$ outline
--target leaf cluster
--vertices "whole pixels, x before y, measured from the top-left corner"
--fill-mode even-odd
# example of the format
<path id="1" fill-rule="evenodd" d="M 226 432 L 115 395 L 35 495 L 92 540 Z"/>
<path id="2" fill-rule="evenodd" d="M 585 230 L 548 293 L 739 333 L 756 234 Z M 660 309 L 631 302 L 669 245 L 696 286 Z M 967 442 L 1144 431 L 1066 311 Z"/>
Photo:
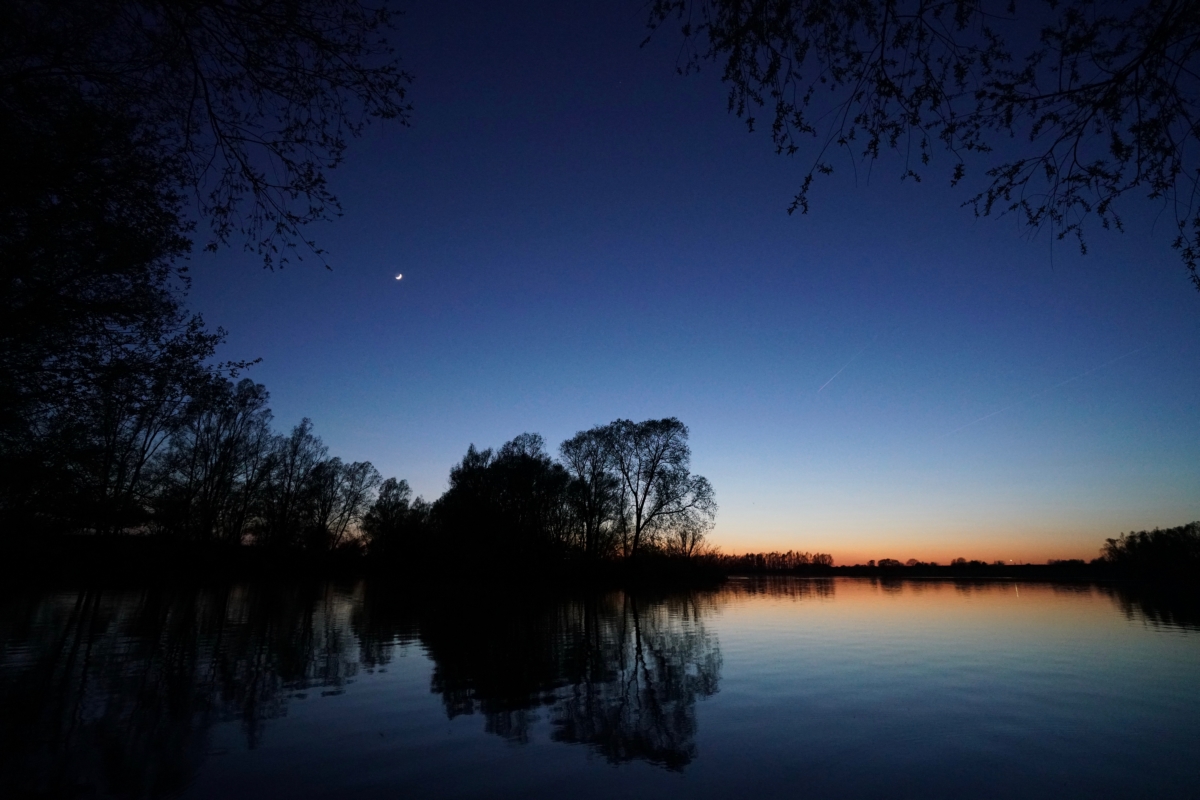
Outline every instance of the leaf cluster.
<path id="1" fill-rule="evenodd" d="M 409 79 L 387 38 L 394 18 L 386 5 L 375 6 L 352 0 L 69 0 L 11 0 L 0 14 L 0 91 L 73 94 L 103 117 L 129 120 L 143 146 L 192 200 L 194 211 L 211 224 L 210 250 L 237 236 L 269 266 L 284 265 L 300 246 L 320 257 L 321 251 L 301 230 L 310 223 L 340 214 L 340 206 L 327 181 L 327 172 L 341 162 L 349 138 L 359 135 L 373 117 L 407 122 L 409 107 L 405 99 Z"/>
<path id="2" fill-rule="evenodd" d="M 679 71 L 690 72 L 709 60 L 722 65 L 730 109 L 754 129 L 759 108 L 768 116 L 776 152 L 795 155 L 807 138 L 815 142 L 816 155 L 788 211 L 807 212 L 814 178 L 833 171 L 832 151 L 845 150 L 852 162 L 874 162 L 888 150 L 901 156 L 903 177 L 922 180 L 939 146 L 951 155 L 950 184 L 963 181 L 977 154 L 985 163 L 986 184 L 966 201 L 978 216 L 1013 213 L 1032 231 L 1048 227 L 1056 238 L 1073 237 L 1085 251 L 1085 223 L 1092 219 L 1103 228 L 1123 228 L 1117 202 L 1131 193 L 1162 202 L 1175 216 L 1174 240 L 1193 282 L 1200 290 L 1200 215 L 1197 152 L 1200 122 L 1195 109 L 1200 82 L 1200 6 L 1186 0 L 1037 0 L 994 2 L 983 0 L 653 0 L 649 21 L 652 30 L 676 25 L 682 37 Z"/>

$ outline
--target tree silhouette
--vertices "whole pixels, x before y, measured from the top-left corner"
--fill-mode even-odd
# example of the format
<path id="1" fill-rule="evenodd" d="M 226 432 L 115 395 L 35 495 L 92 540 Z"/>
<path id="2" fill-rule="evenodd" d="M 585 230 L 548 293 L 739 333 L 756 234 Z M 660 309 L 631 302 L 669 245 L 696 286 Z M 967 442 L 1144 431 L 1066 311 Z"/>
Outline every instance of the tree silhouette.
<path id="1" fill-rule="evenodd" d="M 373 503 L 363 517 L 362 528 L 367 540 L 368 554 L 392 561 L 405 560 L 413 561 L 428 560 L 429 554 L 428 529 L 429 525 L 430 505 L 421 498 L 412 499 L 412 493 L 407 481 L 390 478 L 383 482 Z"/>
<path id="2" fill-rule="evenodd" d="M 340 458 L 334 457 L 317 465 L 310 479 L 312 515 L 307 535 L 309 549 L 318 550 L 334 550 L 348 542 L 351 531 L 361 522 L 371 503 L 374 492 L 383 479 L 370 462 L 343 463 Z"/>
<path id="3" fill-rule="evenodd" d="M 506 443 L 494 453 L 490 448 L 479 452 L 472 444 L 462 461 L 451 470 L 447 492 L 433 504 L 432 515 L 441 532 L 445 552 L 453 552 L 466 561 L 480 563 L 537 561 L 561 553 L 566 544 L 569 520 L 566 505 L 566 490 L 569 480 L 566 470 L 550 458 L 539 435 L 525 433 Z"/>
<path id="4" fill-rule="evenodd" d="M 584 558 L 589 561 L 611 554 L 616 545 L 618 527 L 623 523 L 624 501 L 621 482 L 614 472 L 611 440 L 606 427 L 599 426 L 579 433 L 560 444 L 561 461 L 573 479 L 569 488 L 569 500 L 581 530 Z"/>
<path id="5" fill-rule="evenodd" d="M 137 137 L 129 120 L 105 116 L 69 93 L 33 94 L 0 84 L 0 95 L 11 115 L 0 114 L 0 153 L 7 177 L 0 189 L 0 258 L 6 265 L 0 288 L 0 459 L 5 477 L 0 494 L 0 510 L 23 527 L 85 526 L 106 530 L 143 521 L 135 507 L 145 489 L 146 467 L 169 433 L 188 397 L 209 379 L 212 355 L 224 333 L 207 331 L 199 317 L 187 315 L 180 302 L 187 278 L 174 262 L 188 248 L 180 203 L 169 173 Z"/>
<path id="6" fill-rule="evenodd" d="M 625 554 L 635 558 L 647 541 L 657 544 L 664 539 L 677 541 L 679 549 L 685 554 L 693 552 L 704 530 L 711 526 L 716 510 L 712 487 L 704 477 L 690 474 L 690 449 L 687 443 L 688 429 L 676 417 L 635 423 L 628 420 L 614 421 L 607 430 L 615 470 L 627 495 L 628 537 Z"/>
<path id="7" fill-rule="evenodd" d="M 155 525 L 159 530 L 201 541 L 213 540 L 240 544 L 252 519 L 269 462 L 271 412 L 267 406 L 268 394 L 262 385 L 245 378 L 235 386 L 225 378 L 215 378 L 193 397 L 159 466 L 158 495 L 153 501 Z"/>
<path id="8" fill-rule="evenodd" d="M 1200 12 L 1195 3 L 1155 0 L 1133 3 L 1093 0 L 1017 4 L 971 0 L 902 3 L 891 0 L 654 0 L 649 27 L 679 26 L 685 44 L 679 68 L 686 73 L 708 60 L 722 64 L 730 109 L 754 128 L 759 108 L 765 110 L 776 151 L 788 155 L 801 151 L 805 138 L 814 138 L 816 155 L 789 210 L 807 212 L 814 177 L 833 172 L 832 150 L 874 162 L 887 149 L 901 156 L 903 178 L 923 179 L 939 145 L 950 153 L 950 184 L 965 180 L 978 155 L 985 157 L 987 184 L 966 201 L 979 216 L 1011 212 L 1033 230 L 1047 227 L 1060 239 L 1071 235 L 1085 249 L 1085 223 L 1092 219 L 1106 229 L 1123 227 L 1117 202 L 1134 193 L 1163 203 L 1176 217 L 1173 239 L 1194 284 L 1200 290 L 1200 214 L 1197 154 L 1200 132 L 1195 104 L 1200 61 Z"/>
<path id="9" fill-rule="evenodd" d="M 1117 538 L 1109 538 L 1101 550 L 1101 557 L 1105 562 L 1137 571 L 1150 572 L 1176 572 L 1182 574 L 1194 574 L 1200 571 L 1200 522 L 1193 522 L 1182 526 L 1160 530 L 1123 533 Z"/>
<path id="10" fill-rule="evenodd" d="M 299 546 L 301 542 L 308 518 L 311 483 L 314 473 L 325 458 L 327 449 L 320 439 L 312 433 L 312 421 L 306 418 L 294 427 L 289 437 L 276 437 L 262 491 L 261 502 L 262 506 L 261 525 L 256 537 L 265 545 L 278 548 Z"/>
<path id="11" fill-rule="evenodd" d="M 133 136 L 153 158 L 156 166 L 191 196 L 195 209 L 211 223 L 210 248 L 238 235 L 270 265 L 285 263 L 297 244 L 321 252 L 301 232 L 306 224 L 338 214 L 338 201 L 327 187 L 325 171 L 339 164 L 348 142 L 371 118 L 407 119 L 405 94 L 408 78 L 386 38 L 393 21 L 386 5 L 371 7 L 349 0 L 145 2 L 141 0 L 14 0 L 5 4 L 0 31 L 0 115 L 13 113 L 12 95 L 68 94 L 87 104 L 97 116 L 131 121 Z M 37 116 L 37 109 L 21 105 L 22 120 Z"/>
<path id="12" fill-rule="evenodd" d="M 348 141 L 373 117 L 405 118 L 407 80 L 384 36 L 392 24 L 386 7 L 371 9 L 351 0 L 156 3 L 137 0 L 13 0 L 0 10 L 0 194 L 0 382 L 0 509 L 14 530 L 120 531 L 155 528 L 190 538 L 238 541 L 253 527 L 263 542 L 292 546 L 307 536 L 312 548 L 338 547 L 361 516 L 377 477 L 369 465 L 326 464 L 313 476 L 318 461 L 309 447 L 267 446 L 263 409 L 233 408 L 254 400 L 216 387 L 246 364 L 212 364 L 223 335 L 183 309 L 188 276 L 180 261 L 189 252 L 196 217 L 211 223 L 210 248 L 239 236 L 270 265 L 283 264 L 298 245 L 320 251 L 300 233 L 305 224 L 337 214 L 337 202 L 326 186 L 325 171 L 338 165 Z"/>

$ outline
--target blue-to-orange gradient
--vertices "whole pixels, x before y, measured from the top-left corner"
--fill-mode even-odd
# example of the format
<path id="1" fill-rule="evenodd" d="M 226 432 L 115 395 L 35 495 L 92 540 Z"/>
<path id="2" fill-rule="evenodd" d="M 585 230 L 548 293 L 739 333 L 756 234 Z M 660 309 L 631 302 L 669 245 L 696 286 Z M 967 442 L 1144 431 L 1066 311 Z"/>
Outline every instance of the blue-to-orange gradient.
<path id="1" fill-rule="evenodd" d="M 194 259 L 194 306 L 231 332 L 226 357 L 264 359 L 250 374 L 269 387 L 280 428 L 310 415 L 331 451 L 347 459 L 366 459 L 433 499 L 469 443 L 492 447 L 524 431 L 540 431 L 552 446 L 580 429 L 619 418 L 677 416 L 690 426 L 695 469 L 712 480 L 721 508 L 712 538 L 725 551 L 797 549 L 831 552 L 840 564 L 888 557 L 946 561 L 957 556 L 1024 561 L 1094 556 L 1105 536 L 1200 519 L 1200 301 L 1170 245 L 1172 216 L 1154 204 L 1129 205 L 1124 235 L 1092 230 L 1089 255 L 1043 231 L 1032 237 L 1011 219 L 978 220 L 960 204 L 970 192 L 949 190 L 950 159 L 936 160 L 922 183 L 899 182 L 900 162 L 835 163 L 837 173 L 819 184 L 807 217 L 784 213 L 815 153 L 775 157 L 768 137 L 727 116 L 718 68 L 685 78 L 674 74 L 678 40 L 662 35 L 642 49 L 644 6 L 639 4 L 438 4 L 416 5 L 401 20 L 400 50 L 413 74 L 414 126 L 374 125 L 333 176 L 346 214 L 312 233 L 328 251 L 333 272 L 312 261 L 271 274 L 236 249 Z"/>

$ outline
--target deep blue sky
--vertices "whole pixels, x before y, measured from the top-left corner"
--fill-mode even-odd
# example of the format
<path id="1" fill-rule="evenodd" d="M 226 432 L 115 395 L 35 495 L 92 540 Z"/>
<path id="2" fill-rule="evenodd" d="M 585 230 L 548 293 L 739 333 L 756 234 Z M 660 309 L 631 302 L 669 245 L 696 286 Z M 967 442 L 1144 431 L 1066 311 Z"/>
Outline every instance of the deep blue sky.
<path id="1" fill-rule="evenodd" d="M 768 138 L 728 115 L 717 68 L 684 78 L 674 74 L 677 40 L 663 35 L 645 48 L 642 4 L 415 3 L 400 22 L 399 48 L 415 81 L 413 126 L 374 125 L 332 177 L 345 217 L 310 231 L 329 252 L 332 272 L 308 261 L 271 274 L 236 249 L 193 259 L 193 306 L 230 331 L 225 358 L 263 357 L 251 376 L 267 385 L 281 430 L 309 415 L 333 454 L 368 460 L 432 500 L 469 443 L 493 447 L 524 431 L 542 432 L 552 448 L 577 430 L 618 418 L 677 416 L 690 426 L 694 468 L 713 482 L 721 509 L 712 537 L 726 552 L 771 548 L 827 551 L 842 563 L 880 557 L 1091 558 L 1106 535 L 1200 519 L 1200 299 L 1168 244 L 1171 220 L 1152 206 L 1131 206 L 1128 234 L 1093 232 L 1086 258 L 1072 244 L 1022 232 L 1012 220 L 976 220 L 947 185 L 945 157 L 922 184 L 899 182 L 900 163 L 887 159 L 855 176 L 846 160 L 816 188 L 808 217 L 784 213 L 813 155 L 775 156 Z"/>

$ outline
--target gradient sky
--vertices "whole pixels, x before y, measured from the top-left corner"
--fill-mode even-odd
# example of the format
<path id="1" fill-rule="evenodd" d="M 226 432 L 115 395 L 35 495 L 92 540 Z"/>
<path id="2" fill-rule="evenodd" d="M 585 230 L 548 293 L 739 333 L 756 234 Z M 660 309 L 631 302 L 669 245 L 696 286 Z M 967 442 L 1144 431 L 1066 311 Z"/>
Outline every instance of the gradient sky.
<path id="1" fill-rule="evenodd" d="M 721 508 L 712 538 L 725 551 L 796 549 L 830 552 L 840 564 L 885 557 L 1015 559 L 1093 557 L 1107 535 L 1200 519 L 1200 301 L 1169 242 L 1172 220 L 1155 205 L 1130 205 L 1128 233 L 1093 232 L 1084 258 L 1073 244 L 1026 234 L 1010 219 L 976 219 L 946 182 L 951 162 L 943 156 L 924 183 L 899 182 L 900 163 L 887 159 L 855 175 L 848 160 L 818 185 L 808 217 L 784 213 L 813 155 L 775 156 L 769 138 L 728 115 L 716 67 L 685 78 L 674 73 L 678 39 L 663 35 L 644 48 L 643 4 L 502 4 L 414 3 L 400 22 L 400 50 L 415 79 L 413 126 L 373 125 L 332 177 L 346 214 L 310 231 L 328 251 L 332 272 L 309 261 L 272 274 L 236 248 L 193 258 L 193 307 L 231 332 L 223 357 L 264 359 L 250 374 L 268 386 L 280 430 L 308 415 L 334 455 L 371 462 L 432 500 L 445 489 L 448 470 L 470 443 L 493 447 L 526 430 L 542 433 L 552 448 L 576 431 L 617 418 L 679 417 L 690 427 L 694 469 L 712 480 Z"/>

